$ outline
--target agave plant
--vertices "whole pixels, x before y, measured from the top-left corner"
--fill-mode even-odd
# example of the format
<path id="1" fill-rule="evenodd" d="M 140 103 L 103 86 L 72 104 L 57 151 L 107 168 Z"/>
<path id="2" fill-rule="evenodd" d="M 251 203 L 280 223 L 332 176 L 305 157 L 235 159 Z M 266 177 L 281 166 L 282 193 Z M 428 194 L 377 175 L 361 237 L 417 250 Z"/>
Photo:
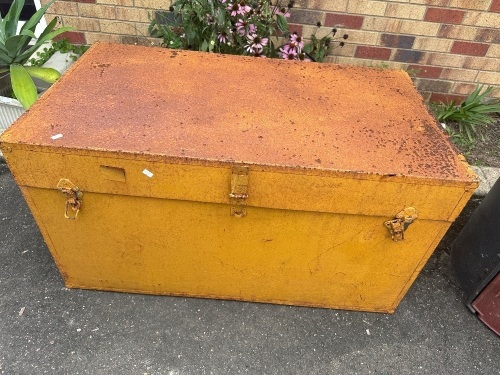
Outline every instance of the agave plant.
<path id="1" fill-rule="evenodd" d="M 13 0 L 10 9 L 4 18 L 0 18 L 0 73 L 10 72 L 11 82 L 13 91 L 16 97 L 26 110 L 35 102 L 38 97 L 38 93 L 32 78 L 37 78 L 50 83 L 54 83 L 58 79 L 60 75 L 58 71 L 52 68 L 34 67 L 25 65 L 34 52 L 44 43 L 51 40 L 58 35 L 73 28 L 67 27 L 63 27 L 54 30 L 57 22 L 56 17 L 47 25 L 41 34 L 37 39 L 34 33 L 37 26 L 48 8 L 54 0 L 51 1 L 42 7 L 17 31 L 21 12 L 24 6 L 25 0 Z M 32 40 L 36 41 L 30 45 Z"/>

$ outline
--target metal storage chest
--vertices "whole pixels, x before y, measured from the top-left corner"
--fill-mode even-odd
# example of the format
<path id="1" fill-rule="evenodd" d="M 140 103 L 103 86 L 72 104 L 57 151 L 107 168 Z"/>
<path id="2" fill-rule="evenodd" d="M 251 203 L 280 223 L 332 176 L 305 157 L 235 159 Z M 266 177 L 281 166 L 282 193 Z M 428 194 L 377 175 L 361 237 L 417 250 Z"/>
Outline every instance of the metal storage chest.
<path id="1" fill-rule="evenodd" d="M 68 287 L 216 298 L 371 311 L 393 312 L 450 225 L 474 191 L 477 181 L 462 157 L 457 155 L 428 112 L 406 72 L 322 64 L 306 63 L 100 43 L 96 44 L 1 137 L 1 148 Z"/>

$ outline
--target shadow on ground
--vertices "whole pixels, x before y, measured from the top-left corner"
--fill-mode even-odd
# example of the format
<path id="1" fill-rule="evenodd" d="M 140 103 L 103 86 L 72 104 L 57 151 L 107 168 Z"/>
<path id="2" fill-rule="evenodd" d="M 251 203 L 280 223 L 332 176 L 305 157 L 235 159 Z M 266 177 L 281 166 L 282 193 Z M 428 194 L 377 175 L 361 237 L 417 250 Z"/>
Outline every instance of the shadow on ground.
<path id="1" fill-rule="evenodd" d="M 480 200 L 473 199 L 437 250 L 395 313 L 391 315 L 237 302 L 127 294 L 66 289 L 28 209 L 5 164 L 0 165 L 0 374 L 7 374 L 341 374 L 499 374 L 500 340 L 467 310 L 463 303 L 463 296 L 450 273 L 449 245 Z"/>

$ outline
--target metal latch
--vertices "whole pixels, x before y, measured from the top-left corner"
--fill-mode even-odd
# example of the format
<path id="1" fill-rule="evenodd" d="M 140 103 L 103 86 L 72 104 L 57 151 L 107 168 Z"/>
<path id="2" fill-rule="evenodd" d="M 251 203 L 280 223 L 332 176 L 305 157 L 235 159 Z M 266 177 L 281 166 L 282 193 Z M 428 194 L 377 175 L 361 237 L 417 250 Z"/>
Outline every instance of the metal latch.
<path id="1" fill-rule="evenodd" d="M 396 215 L 393 219 L 385 222 L 384 224 L 388 229 L 391 235 L 393 241 L 396 242 L 404 240 L 404 234 L 407 227 L 411 224 L 418 218 L 418 214 L 415 208 L 411 207 L 407 207 Z"/>
<path id="2" fill-rule="evenodd" d="M 65 218 L 75 220 L 77 216 L 82 205 L 82 200 L 83 194 L 76 185 L 75 185 L 68 179 L 60 179 L 57 185 L 57 189 L 61 191 L 66 197 L 64 216 Z M 69 215 L 70 208 L 74 213 L 73 215 Z"/>
<path id="3" fill-rule="evenodd" d="M 246 216 L 246 209 L 244 206 L 248 197 L 248 182 L 249 166 L 233 166 L 231 169 L 231 174 L 230 193 L 229 195 L 231 207 L 231 216 L 240 217 Z"/>

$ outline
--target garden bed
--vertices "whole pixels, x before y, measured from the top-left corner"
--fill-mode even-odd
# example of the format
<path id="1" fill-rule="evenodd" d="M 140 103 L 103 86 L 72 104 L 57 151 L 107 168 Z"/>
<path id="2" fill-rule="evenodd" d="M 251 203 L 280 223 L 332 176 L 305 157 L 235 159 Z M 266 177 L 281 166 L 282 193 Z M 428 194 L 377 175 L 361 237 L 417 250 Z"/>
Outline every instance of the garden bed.
<path id="1" fill-rule="evenodd" d="M 459 141 L 455 141 L 456 146 L 464 155 L 470 164 L 476 166 L 484 166 L 500 168 L 500 116 L 496 116 L 496 122 L 482 128 L 482 133 L 484 137 L 483 141 L 479 136 L 472 145 L 464 140 Z"/>

